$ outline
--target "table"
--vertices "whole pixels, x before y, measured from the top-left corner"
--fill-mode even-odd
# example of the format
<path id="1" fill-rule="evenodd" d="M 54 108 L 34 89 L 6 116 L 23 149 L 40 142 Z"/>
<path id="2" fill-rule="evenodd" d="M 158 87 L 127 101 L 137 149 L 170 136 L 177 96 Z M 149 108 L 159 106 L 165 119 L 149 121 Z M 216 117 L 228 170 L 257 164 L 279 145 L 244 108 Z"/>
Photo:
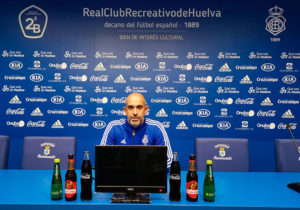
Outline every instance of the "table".
<path id="1" fill-rule="evenodd" d="M 216 188 L 216 199 L 214 203 L 208 203 L 202 200 L 202 188 L 204 177 L 204 172 L 198 172 L 200 191 L 199 201 L 195 202 L 186 202 L 185 183 L 186 172 L 182 172 L 182 189 L 181 187 L 182 198 L 180 202 L 172 202 L 168 200 L 168 194 L 151 194 L 152 204 L 110 204 L 110 193 L 94 193 L 91 201 L 84 202 L 79 199 L 72 202 L 68 202 L 63 199 L 59 201 L 52 201 L 50 198 L 50 190 L 52 175 L 52 170 L 0 170 L 0 209 L 6 210 L 13 209 L 32 210 L 37 209 L 41 210 L 54 209 L 70 209 L 74 210 L 79 209 L 90 210 L 88 209 L 108 210 L 119 209 L 126 210 L 141 209 L 170 210 L 168 209 L 179 210 L 183 209 L 196 210 L 215 210 L 228 209 L 238 210 L 246 207 L 248 210 L 257 209 L 255 210 L 284 209 L 300 209 L 300 194 L 286 187 L 288 183 L 300 181 L 300 173 L 276 172 L 214 172 Z M 62 171 L 63 178 L 66 171 Z M 81 172 L 77 170 L 77 176 Z"/>

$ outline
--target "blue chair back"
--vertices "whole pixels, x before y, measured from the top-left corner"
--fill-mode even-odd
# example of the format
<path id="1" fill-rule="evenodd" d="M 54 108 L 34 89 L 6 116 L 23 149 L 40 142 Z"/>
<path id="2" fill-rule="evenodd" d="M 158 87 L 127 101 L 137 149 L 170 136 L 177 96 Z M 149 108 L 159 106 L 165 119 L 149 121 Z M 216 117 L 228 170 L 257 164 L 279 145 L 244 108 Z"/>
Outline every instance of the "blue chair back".
<path id="1" fill-rule="evenodd" d="M 8 165 L 8 158 L 9 150 L 10 138 L 11 137 L 7 136 L 0 135 L 0 169 L 6 169 Z"/>
<path id="2" fill-rule="evenodd" d="M 60 158 L 61 162 L 60 165 L 62 169 L 67 169 L 68 154 L 75 154 L 76 148 L 76 137 L 56 137 L 34 136 L 24 137 L 23 149 L 22 162 L 22 169 L 52 169 L 54 165 L 54 158 Z"/>
<path id="3" fill-rule="evenodd" d="M 196 166 L 197 170 L 201 171 L 206 170 L 206 160 L 213 160 L 213 170 L 218 171 L 249 171 L 249 156 L 248 143 L 248 139 L 234 138 L 196 138 L 195 143 Z"/>
<path id="4" fill-rule="evenodd" d="M 297 150 L 297 148 L 292 139 L 275 139 L 275 150 L 276 166 L 276 170 L 282 172 L 299 172 L 300 170 L 300 156 Z M 300 146 L 300 139 L 296 139 L 296 143 Z"/>

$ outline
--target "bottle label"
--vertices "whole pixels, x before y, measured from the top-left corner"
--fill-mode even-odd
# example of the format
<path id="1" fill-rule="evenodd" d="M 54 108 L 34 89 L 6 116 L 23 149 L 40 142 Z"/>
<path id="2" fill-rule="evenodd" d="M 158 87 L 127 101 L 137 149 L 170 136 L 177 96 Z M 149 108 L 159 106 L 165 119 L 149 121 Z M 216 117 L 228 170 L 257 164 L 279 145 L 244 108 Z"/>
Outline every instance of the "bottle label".
<path id="1" fill-rule="evenodd" d="M 91 174 L 86 173 L 82 173 L 81 175 L 81 179 L 88 180 L 92 179 L 91 178 Z"/>
<path id="2" fill-rule="evenodd" d="M 170 180 L 181 180 L 181 178 L 180 174 L 171 174 L 170 176 Z"/>
<path id="3" fill-rule="evenodd" d="M 77 194 L 77 182 L 74 182 L 70 180 L 66 180 L 65 185 L 65 194 L 67 198 L 71 198 L 72 197 L 76 194 Z"/>
<path id="4" fill-rule="evenodd" d="M 208 197 L 215 197 L 215 193 L 214 192 L 208 193 L 209 192 L 205 192 L 205 196 Z"/>
<path id="5" fill-rule="evenodd" d="M 187 182 L 187 195 L 191 198 L 197 198 L 198 196 L 198 182 L 194 180 L 193 181 Z"/>
<path id="6" fill-rule="evenodd" d="M 61 198 L 62 196 L 62 184 L 52 184 L 51 187 L 51 194 L 52 198 Z"/>

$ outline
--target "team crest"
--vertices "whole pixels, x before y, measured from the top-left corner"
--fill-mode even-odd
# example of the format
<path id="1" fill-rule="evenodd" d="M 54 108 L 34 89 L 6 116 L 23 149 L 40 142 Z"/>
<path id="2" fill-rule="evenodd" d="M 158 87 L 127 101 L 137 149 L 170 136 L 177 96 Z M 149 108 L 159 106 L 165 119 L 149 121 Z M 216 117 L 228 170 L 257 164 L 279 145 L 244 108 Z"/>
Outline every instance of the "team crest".
<path id="1" fill-rule="evenodd" d="M 145 134 L 142 140 L 142 143 L 145 145 L 147 145 L 149 141 L 147 134 L 146 136 Z"/>
<path id="2" fill-rule="evenodd" d="M 279 34 L 285 30 L 287 28 L 285 27 L 286 19 L 282 16 L 283 10 L 283 9 L 276 6 L 270 9 L 269 10 L 270 15 L 268 17 L 265 21 L 266 23 L 266 27 L 265 29 L 269 32 L 275 36 Z"/>
<path id="3" fill-rule="evenodd" d="M 219 155 L 222 157 L 226 156 L 225 148 L 224 147 L 220 147 L 219 150 Z"/>
<path id="4" fill-rule="evenodd" d="M 49 142 L 45 142 L 40 144 L 41 148 L 40 154 L 37 155 L 37 158 L 41 159 L 40 158 L 54 159 L 57 157 L 54 155 L 55 151 L 55 146 L 57 146 L 53 143 Z M 53 149 L 52 152 L 52 154 L 49 153 L 51 153 L 51 149 Z"/>
<path id="5" fill-rule="evenodd" d="M 215 156 L 214 154 L 213 160 L 232 160 L 232 157 L 230 156 L 230 145 L 228 144 L 218 144 L 214 145 L 214 147 L 216 151 Z M 229 154 L 227 154 L 228 152 Z"/>
<path id="6" fill-rule="evenodd" d="M 44 150 L 44 154 L 47 155 L 51 154 L 50 153 L 50 146 L 45 146 Z"/>

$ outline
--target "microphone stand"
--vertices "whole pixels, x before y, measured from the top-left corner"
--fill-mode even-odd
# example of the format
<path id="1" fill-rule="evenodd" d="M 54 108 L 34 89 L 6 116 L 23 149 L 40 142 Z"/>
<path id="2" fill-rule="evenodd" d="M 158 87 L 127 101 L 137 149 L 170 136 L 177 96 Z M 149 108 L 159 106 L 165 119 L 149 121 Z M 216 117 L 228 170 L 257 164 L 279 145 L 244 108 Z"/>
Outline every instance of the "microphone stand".
<path id="1" fill-rule="evenodd" d="M 300 182 L 294 182 L 296 183 L 291 183 L 286 186 L 293 190 L 299 193 L 300 193 Z M 291 126 L 288 124 L 287 123 L 286 127 L 289 131 L 292 137 L 294 143 L 296 147 L 299 154 L 300 154 L 300 149 L 294 138 L 293 134 L 291 130 Z"/>
<path id="2" fill-rule="evenodd" d="M 288 123 L 286 126 L 289 131 L 291 135 L 295 145 L 299 154 L 300 154 L 300 149 L 294 138 L 293 134 L 291 130 L 291 127 Z"/>

